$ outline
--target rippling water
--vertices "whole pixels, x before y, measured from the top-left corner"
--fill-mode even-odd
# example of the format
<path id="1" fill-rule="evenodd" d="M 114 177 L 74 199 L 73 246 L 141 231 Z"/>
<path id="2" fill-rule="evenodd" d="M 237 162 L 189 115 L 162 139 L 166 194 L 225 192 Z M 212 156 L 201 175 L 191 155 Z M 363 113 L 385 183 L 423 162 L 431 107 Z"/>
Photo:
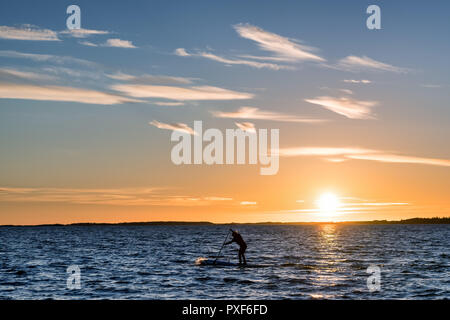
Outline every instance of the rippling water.
<path id="1" fill-rule="evenodd" d="M 216 254 L 224 239 L 229 226 L 78 226 L 56 227 L 0 227 L 0 299 L 282 299 L 310 299 L 315 298 L 338 299 L 435 299 L 450 298 L 450 225 L 329 225 L 308 226 L 280 225 L 243 225 L 238 228 L 248 244 L 248 267 L 225 267 L 195 266 L 194 261 L 198 257 Z M 381 268 L 381 291 L 371 293 L 367 287 L 367 269 L 370 264 Z M 81 272 L 81 289 L 66 289 L 68 265 L 79 265 Z M 237 248 L 231 244 L 223 252 L 225 259 L 237 260 Z"/>

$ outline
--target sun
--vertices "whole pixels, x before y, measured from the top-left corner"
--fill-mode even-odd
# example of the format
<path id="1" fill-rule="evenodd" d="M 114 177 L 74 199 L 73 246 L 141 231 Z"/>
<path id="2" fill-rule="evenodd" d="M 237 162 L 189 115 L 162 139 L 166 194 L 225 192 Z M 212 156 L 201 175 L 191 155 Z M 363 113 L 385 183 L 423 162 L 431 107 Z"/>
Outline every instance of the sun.
<path id="1" fill-rule="evenodd" d="M 337 211 L 341 204 L 338 197 L 334 194 L 330 192 L 329 192 L 319 195 L 321 196 L 317 199 L 316 203 L 319 209 L 320 214 L 327 216 L 331 216 L 335 215 Z"/>

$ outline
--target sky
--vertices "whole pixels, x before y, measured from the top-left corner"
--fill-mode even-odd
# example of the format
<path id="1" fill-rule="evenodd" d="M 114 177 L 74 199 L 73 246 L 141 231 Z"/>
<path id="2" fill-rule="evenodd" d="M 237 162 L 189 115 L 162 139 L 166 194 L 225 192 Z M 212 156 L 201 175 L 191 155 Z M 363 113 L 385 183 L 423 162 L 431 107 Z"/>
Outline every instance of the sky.
<path id="1" fill-rule="evenodd" d="M 90 222 L 164 221 L 206 221 L 217 222 L 394 220 L 416 217 L 449 216 L 450 210 L 450 94 L 449 2 L 436 0 L 432 6 L 420 1 L 137 1 L 130 2 L 92 1 L 17 1 L 0 2 L 0 224 L 34 224 Z M 202 121 L 204 129 L 279 129 L 279 169 L 275 175 L 260 175 L 260 165 L 174 164 L 171 160 L 172 132 L 184 132 L 193 137 L 194 121 Z M 377 4 L 381 10 L 381 30 L 371 30 L 366 27 L 367 6 Z M 68 5 L 77 4 L 81 10 L 81 30 L 69 30 L 66 25 Z"/>

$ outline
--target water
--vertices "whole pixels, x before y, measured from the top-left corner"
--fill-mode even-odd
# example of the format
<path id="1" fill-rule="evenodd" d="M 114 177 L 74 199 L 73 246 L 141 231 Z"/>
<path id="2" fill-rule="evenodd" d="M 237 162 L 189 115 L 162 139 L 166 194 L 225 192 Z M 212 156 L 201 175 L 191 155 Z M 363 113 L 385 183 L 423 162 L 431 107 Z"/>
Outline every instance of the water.
<path id="1" fill-rule="evenodd" d="M 40 227 L 0 227 L 0 299 L 7 299 L 317 299 L 435 299 L 450 298 L 450 225 L 313 225 L 309 226 L 243 225 L 238 227 L 248 245 L 247 255 L 249 267 L 219 267 L 197 266 L 193 263 L 197 257 L 216 254 L 223 241 L 229 226 L 96 226 Z M 381 291 L 371 293 L 367 287 L 367 268 L 371 264 L 381 268 Z M 81 289 L 68 290 L 66 286 L 68 275 L 65 271 L 69 265 L 78 265 L 81 269 Z M 223 251 L 225 258 L 237 259 L 237 248 L 233 243 Z"/>

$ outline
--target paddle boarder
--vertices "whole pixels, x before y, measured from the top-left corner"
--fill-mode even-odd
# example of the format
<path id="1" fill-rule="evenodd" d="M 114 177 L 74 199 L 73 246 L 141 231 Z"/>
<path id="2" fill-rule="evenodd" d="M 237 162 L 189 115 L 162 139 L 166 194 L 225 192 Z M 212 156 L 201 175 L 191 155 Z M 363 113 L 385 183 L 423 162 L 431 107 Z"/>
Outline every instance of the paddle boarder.
<path id="1" fill-rule="evenodd" d="M 239 259 L 239 264 L 242 264 L 242 257 L 244 262 L 243 264 L 246 265 L 246 263 L 245 252 L 247 248 L 247 244 L 246 243 L 243 239 L 239 232 L 231 229 L 230 230 L 232 233 L 232 240 L 225 243 L 225 245 L 231 244 L 231 243 L 235 242 L 240 246 L 238 255 Z"/>

